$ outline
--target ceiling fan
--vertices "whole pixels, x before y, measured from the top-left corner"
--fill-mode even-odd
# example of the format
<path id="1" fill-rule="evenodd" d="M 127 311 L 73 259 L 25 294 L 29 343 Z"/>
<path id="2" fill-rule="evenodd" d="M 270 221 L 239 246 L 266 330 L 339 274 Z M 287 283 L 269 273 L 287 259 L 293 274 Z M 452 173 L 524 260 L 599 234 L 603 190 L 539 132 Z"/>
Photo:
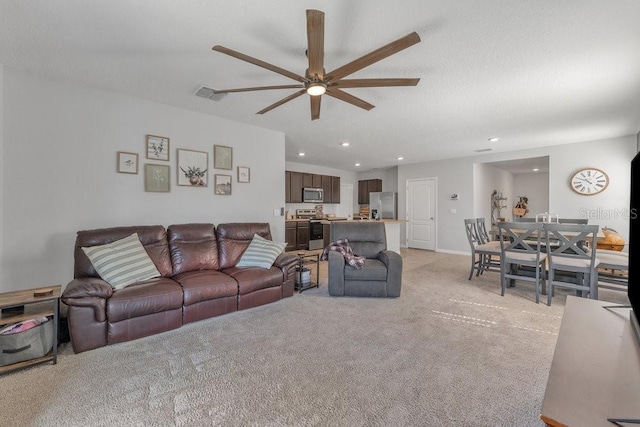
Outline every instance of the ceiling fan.
<path id="1" fill-rule="evenodd" d="M 327 95 L 367 110 L 371 110 L 375 106 L 342 90 L 348 88 L 403 86 L 416 86 L 420 78 L 383 78 L 349 79 L 344 78 L 372 64 L 420 42 L 420 38 L 416 31 L 377 49 L 328 73 L 324 70 L 324 12 L 316 10 L 307 10 L 307 40 L 308 44 L 307 55 L 309 64 L 304 76 L 295 73 L 219 45 L 213 46 L 213 50 L 253 64 L 295 80 L 299 84 L 241 88 L 236 89 L 214 90 L 214 94 L 283 89 L 301 89 L 256 113 L 263 114 L 296 98 L 306 93 L 310 96 L 311 120 L 319 119 L 320 115 L 321 95 Z"/>

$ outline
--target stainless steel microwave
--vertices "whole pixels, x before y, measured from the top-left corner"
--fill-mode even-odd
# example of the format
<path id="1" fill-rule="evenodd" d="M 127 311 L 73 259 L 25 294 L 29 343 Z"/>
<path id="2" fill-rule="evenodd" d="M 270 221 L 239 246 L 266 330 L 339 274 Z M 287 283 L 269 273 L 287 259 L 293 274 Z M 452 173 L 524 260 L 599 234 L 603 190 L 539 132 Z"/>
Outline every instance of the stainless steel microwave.
<path id="1" fill-rule="evenodd" d="M 303 188 L 303 202 L 312 202 L 314 203 L 323 202 L 323 189 L 321 188 Z"/>

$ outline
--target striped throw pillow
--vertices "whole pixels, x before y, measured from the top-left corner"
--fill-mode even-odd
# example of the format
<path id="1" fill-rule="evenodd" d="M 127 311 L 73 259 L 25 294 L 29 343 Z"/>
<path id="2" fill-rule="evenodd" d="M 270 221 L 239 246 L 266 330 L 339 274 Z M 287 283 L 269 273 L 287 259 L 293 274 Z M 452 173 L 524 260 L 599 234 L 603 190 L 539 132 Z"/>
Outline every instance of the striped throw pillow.
<path id="1" fill-rule="evenodd" d="M 257 234 L 255 234 L 250 244 L 246 249 L 236 267 L 259 267 L 269 269 L 273 264 L 275 260 L 283 251 L 286 246 L 286 243 L 280 243 L 265 239 Z"/>
<path id="2" fill-rule="evenodd" d="M 109 283 L 116 290 L 121 289 L 131 284 L 161 276 L 159 272 L 140 241 L 138 235 L 135 233 L 125 238 L 108 244 L 99 246 L 85 247 L 81 247 L 102 279 Z"/>

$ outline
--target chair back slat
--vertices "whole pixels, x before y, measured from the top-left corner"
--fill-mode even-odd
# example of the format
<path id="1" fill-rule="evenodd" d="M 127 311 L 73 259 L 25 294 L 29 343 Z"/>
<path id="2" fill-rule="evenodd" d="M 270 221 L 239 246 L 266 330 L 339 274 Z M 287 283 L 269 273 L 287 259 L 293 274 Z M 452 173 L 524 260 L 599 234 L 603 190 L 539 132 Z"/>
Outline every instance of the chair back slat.
<path id="1" fill-rule="evenodd" d="M 477 222 L 475 218 L 470 218 L 468 219 L 464 219 L 465 227 L 466 234 L 470 245 L 472 249 L 482 243 L 478 234 L 477 229 Z"/>
<path id="2" fill-rule="evenodd" d="M 484 244 L 490 241 L 491 241 L 491 239 L 487 231 L 486 226 L 486 222 L 484 217 L 480 217 L 476 219 L 477 231 L 479 239 L 482 244 Z"/>
<path id="3" fill-rule="evenodd" d="M 531 254 L 535 254 L 539 257 L 540 251 L 538 250 L 540 247 L 543 224 L 538 222 L 506 222 L 498 224 L 500 239 L 503 243 L 504 253 L 513 252 Z M 536 247 L 532 246 L 533 243 Z"/>

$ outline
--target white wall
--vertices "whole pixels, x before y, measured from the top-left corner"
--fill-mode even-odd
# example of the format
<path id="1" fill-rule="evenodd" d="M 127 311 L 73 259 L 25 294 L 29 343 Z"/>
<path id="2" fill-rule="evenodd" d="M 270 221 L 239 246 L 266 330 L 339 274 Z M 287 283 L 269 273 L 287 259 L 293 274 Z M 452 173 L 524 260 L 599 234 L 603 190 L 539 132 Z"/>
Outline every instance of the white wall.
<path id="1" fill-rule="evenodd" d="M 437 234 L 438 238 L 437 247 L 440 251 L 469 252 L 468 243 L 464 233 L 463 218 L 474 217 L 474 207 L 473 196 L 474 182 L 473 177 L 474 163 L 510 160 L 530 157 L 549 156 L 549 210 L 563 217 L 579 218 L 587 215 L 592 223 L 615 228 L 627 241 L 628 237 L 628 212 L 630 185 L 630 162 L 636 151 L 636 134 L 623 137 L 509 152 L 497 153 L 440 161 L 399 166 L 398 178 L 400 191 L 399 198 L 399 218 L 406 218 L 406 179 L 438 177 L 437 219 L 438 225 Z M 583 167 L 596 167 L 607 172 L 612 183 L 604 193 L 594 196 L 581 196 L 573 192 L 569 186 L 569 179 L 574 172 Z M 448 201 L 449 193 L 460 193 L 460 200 L 455 202 Z M 406 242 L 406 229 L 401 229 L 401 244 Z M 450 214 L 451 203 L 455 203 L 457 214 Z"/>
<path id="2" fill-rule="evenodd" d="M 358 180 L 355 172 L 319 166 L 305 164 L 294 162 L 285 162 L 285 168 L 289 171 L 334 176 L 339 176 L 341 180 L 341 184 L 352 184 L 354 189 L 354 203 L 353 212 L 358 212 L 357 198 Z M 287 203 L 285 208 L 294 214 L 296 209 L 310 209 L 314 208 L 316 204 L 308 203 Z M 338 204 L 327 204 L 323 204 L 323 212 L 326 214 L 336 214 Z M 284 172 L 283 174 L 283 183 L 284 181 Z M 284 186 L 283 188 L 283 195 L 284 193 Z"/>
<path id="3" fill-rule="evenodd" d="M 0 283 L 2 290 L 20 289 L 57 283 L 65 285 L 72 277 L 75 234 L 78 230 L 126 225 L 208 222 L 213 223 L 251 221 L 270 222 L 274 239 L 284 241 L 284 218 L 273 214 L 273 210 L 284 206 L 284 134 L 254 127 L 219 118 L 73 84 L 49 80 L 5 68 L 3 85 L 4 121 L 2 203 L 2 268 Z M 170 139 L 171 193 L 149 193 L 144 191 L 145 134 L 163 135 Z M 176 186 L 176 148 L 204 151 L 209 154 L 209 185 L 206 189 Z M 138 152 L 140 173 L 136 175 L 116 173 L 116 151 Z M 233 171 L 213 170 L 213 144 L 233 146 Z M 213 196 L 213 173 L 232 174 L 232 196 Z M 251 167 L 251 183 L 237 184 L 236 165 Z"/>
<path id="4" fill-rule="evenodd" d="M 525 217 L 535 218 L 536 214 L 550 212 L 549 207 L 549 174 L 541 172 L 539 173 L 514 174 L 514 198 L 512 208 L 517 203 L 519 195 L 528 197 L 528 206 L 529 212 Z"/>

